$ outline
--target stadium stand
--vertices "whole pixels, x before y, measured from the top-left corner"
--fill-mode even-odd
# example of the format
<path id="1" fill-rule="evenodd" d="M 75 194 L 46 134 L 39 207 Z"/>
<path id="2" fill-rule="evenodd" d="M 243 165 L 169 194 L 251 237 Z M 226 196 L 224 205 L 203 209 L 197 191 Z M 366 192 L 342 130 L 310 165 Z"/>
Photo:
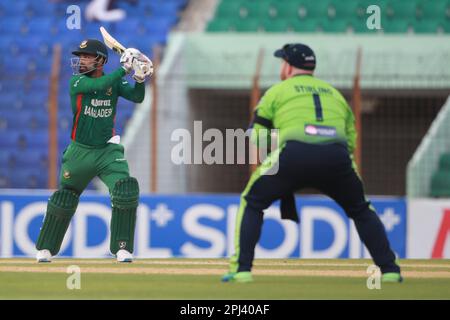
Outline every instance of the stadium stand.
<path id="1" fill-rule="evenodd" d="M 187 4 L 189 0 L 165 0 L 122 2 L 116 4 L 127 13 L 127 18 L 116 23 L 110 22 L 86 21 L 84 16 L 81 25 L 81 30 L 69 30 L 66 25 L 67 7 L 73 3 L 63 1 L 57 2 L 47 1 L 19 0 L 17 1 L 1 1 L 0 6 L 0 48 L 4 53 L 0 59 L 0 134 L 0 188 L 46 188 L 48 175 L 48 116 L 47 109 L 53 45 L 59 42 L 62 46 L 62 54 L 58 120 L 59 124 L 58 142 L 60 155 L 70 140 L 70 129 L 72 121 L 72 115 L 67 85 L 72 73 L 70 66 L 71 51 L 85 38 L 99 38 L 99 27 L 104 24 L 114 37 L 127 40 L 122 42 L 128 46 L 138 46 L 151 55 L 151 50 L 154 44 L 165 45 L 170 29 L 179 21 L 179 13 Z M 120 135 L 133 112 L 134 104 L 122 99 L 119 106 L 116 122 L 117 131 Z M 118 59 L 110 59 L 106 73 L 119 66 Z M 89 2 L 77 2 L 83 13 Z"/>
<path id="2" fill-rule="evenodd" d="M 280 1 L 268 0 L 259 1 L 253 0 L 222 0 L 217 7 L 214 17 L 210 21 L 207 27 L 208 32 L 227 32 L 231 31 L 246 32 L 264 31 L 269 32 L 313 32 L 320 31 L 330 33 L 354 32 L 358 33 L 377 32 L 366 27 L 366 21 L 363 17 L 369 17 L 365 10 L 374 2 L 369 0 L 348 0 L 344 1 L 332 0 L 284 0 Z M 450 33 L 450 2 L 446 0 L 380 0 L 376 2 L 381 12 L 382 22 L 382 32 L 389 33 Z"/>

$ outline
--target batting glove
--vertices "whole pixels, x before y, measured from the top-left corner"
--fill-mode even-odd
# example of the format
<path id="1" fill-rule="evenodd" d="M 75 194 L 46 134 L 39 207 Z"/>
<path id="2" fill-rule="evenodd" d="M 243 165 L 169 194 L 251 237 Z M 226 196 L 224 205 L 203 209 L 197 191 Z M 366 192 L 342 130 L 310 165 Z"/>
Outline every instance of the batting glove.
<path id="1" fill-rule="evenodd" d="M 140 51 L 134 48 L 127 48 L 121 56 L 120 61 L 121 64 L 124 69 L 127 73 L 130 73 L 133 69 L 133 61 L 140 58 L 142 54 L 141 53 Z"/>
<path id="2" fill-rule="evenodd" d="M 133 78 L 136 82 L 141 83 L 145 81 L 145 79 L 153 74 L 153 64 L 150 59 L 143 55 L 146 58 L 141 60 L 136 60 L 136 58 L 133 62 L 133 67 L 134 73 Z"/>

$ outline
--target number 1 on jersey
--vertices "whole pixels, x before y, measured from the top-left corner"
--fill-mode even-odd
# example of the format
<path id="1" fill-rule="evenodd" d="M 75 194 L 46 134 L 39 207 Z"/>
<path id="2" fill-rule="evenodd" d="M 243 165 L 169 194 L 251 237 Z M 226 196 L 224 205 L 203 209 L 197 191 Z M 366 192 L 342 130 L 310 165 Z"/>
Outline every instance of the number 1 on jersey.
<path id="1" fill-rule="evenodd" d="M 321 103 L 320 98 L 318 94 L 313 94 L 314 104 L 315 105 L 316 121 L 321 122 L 323 121 L 323 112 Z"/>

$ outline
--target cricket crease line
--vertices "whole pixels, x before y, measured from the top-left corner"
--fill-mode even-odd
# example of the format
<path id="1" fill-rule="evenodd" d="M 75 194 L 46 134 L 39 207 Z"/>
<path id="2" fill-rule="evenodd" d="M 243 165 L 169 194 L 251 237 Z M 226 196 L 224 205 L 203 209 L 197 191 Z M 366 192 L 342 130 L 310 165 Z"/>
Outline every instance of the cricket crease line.
<path id="1" fill-rule="evenodd" d="M 201 268 L 186 269 L 180 268 L 161 268 L 157 269 L 145 268 L 104 268 L 82 267 L 80 272 L 87 274 L 105 273 L 114 274 L 138 274 L 161 275 L 221 275 L 226 271 L 221 269 Z M 364 269 L 359 271 L 351 270 L 331 270 L 303 269 L 299 270 L 257 269 L 253 271 L 254 275 L 267 276 L 312 276 L 345 277 L 350 277 L 367 278 L 367 274 Z M 0 272 L 16 272 L 39 273 L 66 273 L 68 268 L 56 266 L 55 267 L 38 265 L 34 267 L 0 266 Z M 444 271 L 438 271 L 434 272 L 426 271 L 403 271 L 404 278 L 437 278 L 450 279 L 450 272 Z"/>
<path id="2" fill-rule="evenodd" d="M 315 263 L 299 261 L 292 261 L 268 262 L 256 260 L 254 266 L 286 266 L 293 267 L 297 266 L 302 267 L 366 267 L 372 264 L 370 263 L 338 263 L 334 262 L 326 263 Z M 206 261 L 186 261 L 144 260 L 136 259 L 133 265 L 178 265 L 182 266 L 197 265 L 226 266 L 230 263 L 226 261 L 216 261 L 212 260 Z M 112 265 L 117 265 L 117 262 L 113 259 L 104 259 L 104 261 L 97 261 L 78 259 L 56 259 L 51 263 L 58 264 L 73 264 Z M 429 264 L 400 263 L 402 268 L 415 268 L 444 269 L 450 269 L 450 264 Z M 0 265 L 23 264 L 37 264 L 33 258 L 28 260 L 0 260 Z"/>

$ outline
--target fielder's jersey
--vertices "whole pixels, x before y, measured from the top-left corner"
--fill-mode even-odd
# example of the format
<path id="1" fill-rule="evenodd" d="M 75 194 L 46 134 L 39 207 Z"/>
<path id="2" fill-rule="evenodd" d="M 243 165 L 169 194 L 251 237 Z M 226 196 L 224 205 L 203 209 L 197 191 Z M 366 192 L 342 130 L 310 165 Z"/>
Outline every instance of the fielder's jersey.
<path id="1" fill-rule="evenodd" d="M 70 91 L 71 103 L 73 114 L 73 123 L 71 135 L 71 139 L 83 144 L 93 146 L 98 146 L 105 145 L 110 138 L 116 133 L 114 128 L 117 102 L 119 96 L 123 97 L 128 100 L 138 103 L 143 101 L 145 93 L 145 87 L 144 83 L 136 83 L 134 88 L 130 86 L 126 80 L 121 78 L 126 74 L 123 68 L 121 67 L 110 74 L 95 78 L 84 75 L 77 75 L 72 77 L 70 81 Z"/>
<path id="2" fill-rule="evenodd" d="M 272 86 L 264 95 L 256 108 L 253 123 L 253 138 L 262 127 L 278 129 L 279 145 L 283 145 L 287 140 L 294 140 L 316 144 L 335 142 L 346 144 L 350 153 L 354 150 L 356 142 L 356 135 L 354 115 L 346 100 L 337 90 L 327 83 L 310 75 L 297 75 Z"/>

